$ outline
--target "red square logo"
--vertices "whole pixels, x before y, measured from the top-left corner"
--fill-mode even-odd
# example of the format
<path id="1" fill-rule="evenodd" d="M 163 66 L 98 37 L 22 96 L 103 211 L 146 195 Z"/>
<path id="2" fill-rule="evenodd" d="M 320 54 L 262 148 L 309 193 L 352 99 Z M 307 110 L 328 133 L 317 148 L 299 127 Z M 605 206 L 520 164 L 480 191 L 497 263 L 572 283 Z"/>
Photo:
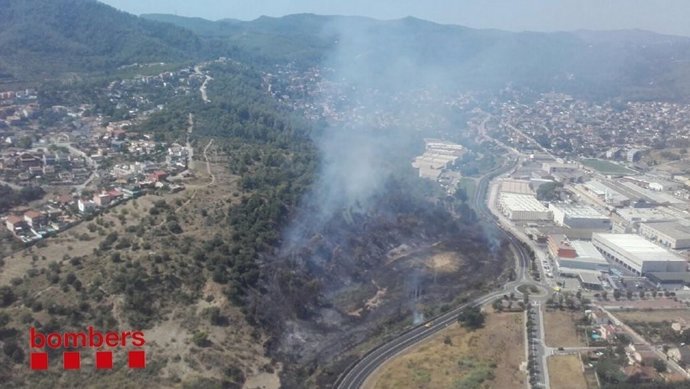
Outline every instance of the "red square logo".
<path id="1" fill-rule="evenodd" d="M 47 370 L 48 366 L 48 354 L 44 352 L 31 352 L 30 355 L 30 368 L 33 370 Z"/>
<path id="2" fill-rule="evenodd" d="M 80 369 L 80 352 L 63 352 L 63 368 L 66 370 L 76 370 Z"/>
<path id="3" fill-rule="evenodd" d="M 129 351 L 128 354 L 128 360 L 129 368 L 145 368 L 145 351 L 141 350 L 138 350 L 134 351 Z"/>
<path id="4" fill-rule="evenodd" d="M 113 368 L 113 364 L 112 353 L 111 351 L 97 351 L 96 354 L 96 368 L 99 369 L 111 369 Z"/>

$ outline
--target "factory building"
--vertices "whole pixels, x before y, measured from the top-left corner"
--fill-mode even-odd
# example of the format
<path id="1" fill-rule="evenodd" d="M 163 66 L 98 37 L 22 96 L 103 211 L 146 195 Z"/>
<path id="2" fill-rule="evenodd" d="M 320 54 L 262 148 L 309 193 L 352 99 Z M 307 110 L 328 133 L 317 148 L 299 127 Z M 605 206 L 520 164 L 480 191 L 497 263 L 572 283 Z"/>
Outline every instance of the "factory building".
<path id="1" fill-rule="evenodd" d="M 598 273 L 590 272 L 578 272 L 578 278 L 583 288 L 591 290 L 603 290 L 603 284 L 600 278 Z"/>
<path id="2" fill-rule="evenodd" d="M 464 150 L 462 145 L 431 139 L 425 139 L 426 145 L 426 149 L 424 154 L 415 158 L 412 162 L 412 166 L 419 170 L 419 177 L 435 180 L 437 181 L 444 169 L 446 169 L 462 155 Z"/>
<path id="3" fill-rule="evenodd" d="M 550 235 L 547 242 L 549 252 L 558 264 L 559 274 L 579 274 L 580 270 L 608 272 L 610 270 L 610 266 L 603 256 L 594 246 L 591 242 L 576 240 L 571 241 L 563 235 Z"/>
<path id="4" fill-rule="evenodd" d="M 684 259 L 649 241 L 639 235 L 627 234 L 593 233 L 592 238 L 592 244 L 608 259 L 614 261 L 629 270 L 639 275 L 647 273 L 662 272 L 685 272 L 687 269 L 687 264 Z"/>
<path id="5" fill-rule="evenodd" d="M 615 212 L 619 217 L 623 221 L 628 225 L 636 229 L 643 223 L 669 222 L 677 219 L 677 217 L 666 211 L 666 209 L 662 207 L 657 207 L 655 208 L 620 208 L 615 210 Z"/>
<path id="6" fill-rule="evenodd" d="M 549 208 L 553 214 L 554 222 L 560 226 L 566 226 L 572 228 L 610 230 L 611 226 L 611 221 L 609 217 L 602 214 L 592 207 L 584 205 L 557 203 L 550 203 Z"/>
<path id="7" fill-rule="evenodd" d="M 591 180 L 579 186 L 583 194 L 600 206 L 607 206 L 618 207 L 630 205 L 631 199 L 613 188 L 612 188 L 597 180 Z"/>
<path id="8" fill-rule="evenodd" d="M 575 173 L 580 169 L 580 165 L 576 163 L 551 162 L 550 162 L 544 162 L 541 169 L 549 174 L 564 173 Z"/>
<path id="9" fill-rule="evenodd" d="M 684 225 L 677 222 L 658 222 L 656 223 L 646 223 L 640 224 L 639 231 L 640 234 L 648 239 L 661 245 L 673 249 L 683 249 L 690 248 L 690 226 Z"/>
<path id="10" fill-rule="evenodd" d="M 540 220 L 551 220 L 551 212 L 540 202 L 533 195 L 513 193 L 501 193 L 499 197 L 499 207 L 503 214 L 513 221 Z"/>
<path id="11" fill-rule="evenodd" d="M 530 185 L 530 181 L 524 180 L 509 179 L 505 179 L 501 181 L 500 188 L 500 192 L 504 193 L 508 193 L 529 194 L 534 195 L 535 193 L 532 189 Z"/>

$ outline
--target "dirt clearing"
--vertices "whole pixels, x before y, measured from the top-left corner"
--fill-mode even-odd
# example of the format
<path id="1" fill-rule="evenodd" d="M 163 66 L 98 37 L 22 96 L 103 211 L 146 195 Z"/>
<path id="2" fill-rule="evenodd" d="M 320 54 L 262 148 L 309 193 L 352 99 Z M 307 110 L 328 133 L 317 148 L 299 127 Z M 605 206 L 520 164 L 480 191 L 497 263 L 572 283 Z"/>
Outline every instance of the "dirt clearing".
<path id="1" fill-rule="evenodd" d="M 547 346 L 554 347 L 577 347 L 586 346 L 584 341 L 577 331 L 576 324 L 583 316 L 583 312 L 548 311 L 544 313 L 545 338 Z"/>

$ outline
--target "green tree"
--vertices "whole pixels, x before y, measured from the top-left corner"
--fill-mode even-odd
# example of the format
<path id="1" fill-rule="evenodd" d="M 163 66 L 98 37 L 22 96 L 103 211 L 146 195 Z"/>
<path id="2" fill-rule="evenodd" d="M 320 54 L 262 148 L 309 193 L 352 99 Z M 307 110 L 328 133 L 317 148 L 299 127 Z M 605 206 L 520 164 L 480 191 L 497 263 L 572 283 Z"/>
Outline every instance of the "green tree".
<path id="1" fill-rule="evenodd" d="M 16 296 L 12 290 L 11 287 L 7 286 L 4 286 L 0 287 L 0 307 L 6 307 L 10 305 L 16 301 Z"/>
<path id="2" fill-rule="evenodd" d="M 503 308 L 503 302 L 502 304 L 503 299 L 501 298 L 497 298 L 499 299 L 494 300 L 492 304 L 493 309 L 499 312 L 502 312 Z"/>
<path id="3" fill-rule="evenodd" d="M 667 367 L 665 362 L 659 359 L 655 359 L 653 363 L 654 368 L 660 373 L 663 373 L 667 371 Z"/>
<path id="4" fill-rule="evenodd" d="M 29 149 L 32 147 L 33 141 L 31 137 L 29 136 L 26 136 L 19 138 L 16 143 L 17 147 L 25 149 Z"/>
<path id="5" fill-rule="evenodd" d="M 459 323 L 470 330 L 474 330 L 483 327 L 485 320 L 485 315 L 478 306 L 475 306 L 464 309 L 459 315 L 458 318 Z"/>
<path id="6" fill-rule="evenodd" d="M 554 182 L 550 182 L 541 185 L 537 190 L 537 196 L 539 200 L 546 201 L 552 201 L 558 199 L 558 193 L 559 189 L 563 187 L 563 183 Z"/>
<path id="7" fill-rule="evenodd" d="M 195 332 L 192 338 L 192 342 L 196 345 L 200 347 L 207 347 L 211 345 L 211 343 L 208 339 L 208 335 L 204 332 Z"/>

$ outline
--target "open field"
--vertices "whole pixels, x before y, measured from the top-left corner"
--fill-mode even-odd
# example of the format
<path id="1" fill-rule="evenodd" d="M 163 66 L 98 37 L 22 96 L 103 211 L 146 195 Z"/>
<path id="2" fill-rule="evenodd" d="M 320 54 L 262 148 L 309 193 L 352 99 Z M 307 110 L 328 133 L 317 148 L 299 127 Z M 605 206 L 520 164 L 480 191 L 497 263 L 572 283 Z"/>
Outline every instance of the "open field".
<path id="1" fill-rule="evenodd" d="M 576 328 L 576 322 L 584 315 L 580 312 L 552 311 L 546 311 L 544 314 L 544 320 L 546 344 L 551 347 L 572 347 L 587 346 L 577 333 Z"/>
<path id="2" fill-rule="evenodd" d="M 587 389 L 587 383 L 584 376 L 580 359 L 578 355 L 561 355 L 557 356 L 552 356 L 547 359 L 551 389 Z"/>
<path id="3" fill-rule="evenodd" d="M 668 165 L 672 165 L 682 163 L 688 163 L 688 154 L 690 150 L 684 147 L 680 148 L 668 147 L 661 149 L 653 149 L 648 151 L 643 155 L 641 160 L 650 163 L 650 162 L 658 166 L 664 167 Z"/>
<path id="4" fill-rule="evenodd" d="M 430 339 L 412 348 L 386 364 L 365 383 L 364 388 L 371 389 L 383 389 L 426 388 L 430 389 L 463 387 L 482 388 L 519 388 L 525 386 L 526 374 L 519 369 L 525 358 L 524 344 L 523 313 L 518 313 L 489 314 L 484 328 L 470 332 L 457 324 L 453 324 Z"/>
<path id="5" fill-rule="evenodd" d="M 670 322 L 679 321 L 683 321 L 690 324 L 690 310 L 684 309 L 679 309 L 677 310 L 642 310 L 620 311 L 613 311 L 616 317 L 625 322 L 662 322 L 666 321 Z"/>
<path id="6" fill-rule="evenodd" d="M 612 308 L 618 312 L 624 312 L 624 309 L 628 309 L 636 311 L 644 311 L 648 313 L 651 311 L 655 312 L 664 310 L 675 311 L 687 309 L 687 306 L 681 301 L 675 301 L 670 298 L 647 298 L 643 300 L 638 299 L 634 300 L 621 299 L 616 301 L 617 300 L 610 299 L 607 301 L 598 302 L 603 306 Z"/>
<path id="7" fill-rule="evenodd" d="M 625 167 L 605 160 L 595 159 L 584 159 L 581 161 L 584 166 L 594 169 L 603 174 L 638 174 L 633 170 L 629 169 Z"/>

